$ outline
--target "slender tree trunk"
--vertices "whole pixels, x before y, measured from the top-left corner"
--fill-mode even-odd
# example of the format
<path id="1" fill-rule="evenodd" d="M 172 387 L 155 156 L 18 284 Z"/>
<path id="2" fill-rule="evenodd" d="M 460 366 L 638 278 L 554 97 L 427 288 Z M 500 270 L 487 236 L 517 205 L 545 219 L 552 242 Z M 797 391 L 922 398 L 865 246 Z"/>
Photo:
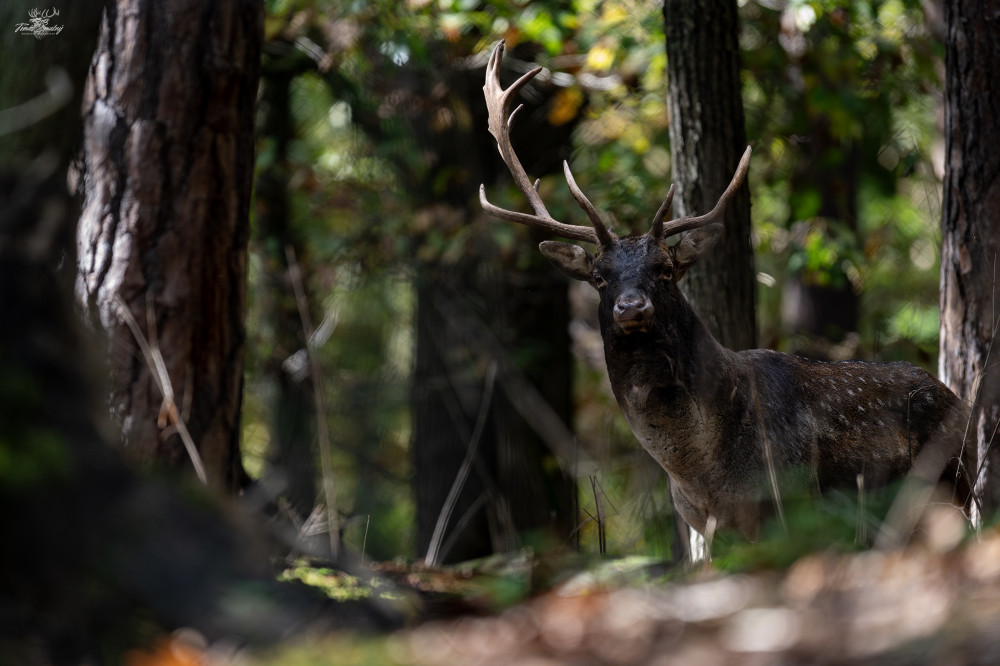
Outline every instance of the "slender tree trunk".
<path id="1" fill-rule="evenodd" d="M 259 325 L 269 356 L 263 360 L 263 376 L 270 385 L 270 448 L 263 482 L 285 497 L 291 508 L 303 520 L 317 504 L 316 419 L 309 370 L 299 367 L 291 368 L 287 362 L 305 343 L 293 289 L 286 278 L 289 270 L 286 247 L 293 247 L 300 263 L 306 256 L 291 223 L 288 193 L 290 173 L 287 150 L 295 135 L 290 105 L 290 87 L 292 79 L 301 72 L 276 61 L 264 71 L 261 100 L 261 136 L 273 142 L 273 161 L 259 172 L 255 195 L 255 242 L 263 263 L 262 277 L 257 292 L 261 304 L 262 320 Z"/>
<path id="2" fill-rule="evenodd" d="M 945 3 L 947 28 L 946 51 L 945 135 L 947 156 L 942 221 L 941 296 L 941 338 L 939 369 L 942 380 L 964 399 L 974 403 L 967 444 L 972 454 L 965 463 L 983 471 L 975 487 L 986 517 L 1000 509 L 1000 447 L 994 446 L 1000 411 L 1000 359 L 994 346 L 999 320 L 997 275 L 1000 268 L 1000 152 L 1000 129 L 995 122 L 1000 115 L 1000 82 L 995 74 L 1000 66 L 1000 22 L 993 2 L 974 0 L 951 0 Z"/>
<path id="3" fill-rule="evenodd" d="M 210 484 L 234 491 L 245 479 L 238 448 L 245 333 L 246 265 L 250 197 L 254 164 L 254 112 L 259 74 L 263 10 L 260 0 L 230 0 L 208 3 L 192 0 L 164 3 L 119 0 L 108 3 L 87 86 L 85 100 L 84 208 L 78 231 L 79 262 L 78 297 L 106 330 L 111 352 L 112 408 L 122 428 L 124 450 L 136 459 L 190 467 L 189 456 L 174 428 L 157 382 L 115 303 L 122 298 L 144 334 L 162 353 L 165 373 L 175 393 L 176 409 L 186 424 L 204 462 Z"/>
<path id="4" fill-rule="evenodd" d="M 739 72 L 738 14 L 735 0 L 665 0 L 663 8 L 666 42 L 671 151 L 674 181 L 678 189 L 674 203 L 676 217 L 709 212 L 729 183 L 747 144 Z M 711 252 L 690 270 L 681 286 L 696 312 L 719 342 L 733 350 L 756 347 L 755 274 L 750 234 L 749 184 L 745 181 L 725 212 L 723 236 Z M 707 555 L 703 540 L 692 530 L 689 557 L 696 560 Z M 681 540 L 688 527 L 675 515 Z"/>
<path id="5" fill-rule="evenodd" d="M 539 432 L 539 426 L 517 406 L 515 373 L 531 384 L 548 407 L 565 423 L 570 420 L 571 386 L 568 328 L 568 301 L 564 280 L 554 279 L 548 267 L 536 264 L 532 270 L 518 271 L 496 267 L 467 273 L 469 280 L 456 282 L 454 273 L 435 281 L 421 283 L 418 294 L 416 370 L 414 380 L 414 482 L 417 504 L 417 554 L 426 555 L 442 509 L 471 445 L 477 450 L 444 534 L 443 561 L 459 561 L 496 552 L 509 552 L 527 542 L 542 549 L 563 544 L 575 525 L 575 480 L 560 466 L 573 461 L 558 460 Z M 484 386 L 482 368 L 494 362 L 499 370 L 492 386 Z"/>
<path id="6" fill-rule="evenodd" d="M 833 223 L 850 230 L 852 237 L 857 236 L 857 213 L 860 167 L 860 152 L 855 141 L 833 137 L 828 118 L 814 119 L 808 141 L 795 164 L 791 178 L 791 192 L 814 191 L 819 194 L 820 201 L 816 216 L 830 223 L 825 229 L 829 239 L 837 235 Z M 803 333 L 837 343 L 849 333 L 858 330 L 859 298 L 843 269 L 838 265 L 829 269 L 830 284 L 821 284 L 800 272 L 789 276 L 782 295 L 782 321 L 787 335 L 796 336 Z M 825 356 L 822 346 L 807 344 L 805 349 L 795 349 L 796 354 Z"/>

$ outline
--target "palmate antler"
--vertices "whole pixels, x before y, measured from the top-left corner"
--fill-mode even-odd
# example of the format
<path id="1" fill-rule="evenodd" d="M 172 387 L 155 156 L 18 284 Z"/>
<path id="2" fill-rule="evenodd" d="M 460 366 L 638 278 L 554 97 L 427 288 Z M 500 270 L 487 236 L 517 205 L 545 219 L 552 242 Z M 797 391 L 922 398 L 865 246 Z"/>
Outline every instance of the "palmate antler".
<path id="1" fill-rule="evenodd" d="M 538 67 L 524 74 L 504 91 L 498 79 L 505 43 L 501 40 L 494 47 L 490 57 L 483 89 L 489 113 L 489 130 L 497 141 L 498 149 L 513 178 L 531 206 L 534 214 L 523 213 L 498 207 L 487 200 L 484 185 L 480 186 L 480 202 L 486 212 L 501 219 L 527 225 L 566 238 L 603 245 L 611 245 L 617 242 L 617 236 L 605 226 L 596 209 L 577 185 L 567 162 L 563 162 L 565 178 L 573 196 L 591 221 L 593 228 L 559 222 L 549 214 L 537 190 L 537 180 L 533 185 L 511 146 L 510 131 L 522 105 L 510 110 L 513 99 L 522 88 L 543 69 Z M 657 240 L 709 225 L 721 218 L 729 201 L 744 180 L 748 167 L 751 150 L 748 146 L 732 180 L 713 210 L 703 216 L 679 218 L 664 224 L 675 191 L 673 185 L 655 216 L 649 233 Z"/>
<path id="2" fill-rule="evenodd" d="M 564 160 L 564 172 L 571 191 L 592 222 L 593 228 L 562 223 L 552 218 L 512 148 L 510 138 L 510 130 L 522 105 L 510 111 L 512 100 L 521 89 L 543 69 L 538 67 L 524 74 L 505 91 L 500 84 L 499 75 L 505 43 L 501 40 L 493 49 L 487 69 L 484 92 L 489 114 L 489 130 L 497 141 L 499 151 L 521 192 L 525 195 L 534 211 L 534 215 L 503 209 L 487 201 L 484 184 L 480 188 L 480 201 L 485 211 L 499 218 L 538 228 L 559 236 L 592 243 L 610 244 L 614 242 L 614 237 L 601 220 L 596 210 L 576 184 L 568 165 Z"/>

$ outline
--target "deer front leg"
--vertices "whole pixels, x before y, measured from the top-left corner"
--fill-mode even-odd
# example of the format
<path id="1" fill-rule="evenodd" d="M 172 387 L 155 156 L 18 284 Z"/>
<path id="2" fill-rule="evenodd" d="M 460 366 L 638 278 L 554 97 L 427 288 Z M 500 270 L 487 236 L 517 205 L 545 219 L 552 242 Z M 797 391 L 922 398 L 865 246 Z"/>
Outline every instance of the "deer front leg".
<path id="1" fill-rule="evenodd" d="M 671 477 L 670 482 L 671 497 L 677 514 L 692 528 L 700 534 L 704 534 L 708 519 L 709 514 L 694 503 L 685 495 L 678 482 Z"/>
<path id="2" fill-rule="evenodd" d="M 738 501 L 734 503 L 698 503 L 686 494 L 679 483 L 671 477 L 671 497 L 677 513 L 699 534 L 706 535 L 708 531 L 714 532 L 716 528 L 729 528 L 737 530 L 749 541 L 757 541 L 761 516 L 761 507 L 759 502 L 749 498 L 745 501 Z"/>

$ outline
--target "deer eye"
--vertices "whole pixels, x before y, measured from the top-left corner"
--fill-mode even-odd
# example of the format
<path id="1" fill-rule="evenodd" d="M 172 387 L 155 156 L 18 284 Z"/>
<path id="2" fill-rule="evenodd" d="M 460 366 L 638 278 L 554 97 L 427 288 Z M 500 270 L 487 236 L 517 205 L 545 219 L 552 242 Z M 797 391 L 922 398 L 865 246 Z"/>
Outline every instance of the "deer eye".
<path id="1" fill-rule="evenodd" d="M 592 279 L 599 290 L 607 286 L 607 282 L 599 272 L 595 271 L 592 274 Z"/>
<path id="2" fill-rule="evenodd" d="M 668 281 L 672 280 L 674 275 L 673 266 L 668 263 L 658 266 L 658 274 L 660 279 Z"/>

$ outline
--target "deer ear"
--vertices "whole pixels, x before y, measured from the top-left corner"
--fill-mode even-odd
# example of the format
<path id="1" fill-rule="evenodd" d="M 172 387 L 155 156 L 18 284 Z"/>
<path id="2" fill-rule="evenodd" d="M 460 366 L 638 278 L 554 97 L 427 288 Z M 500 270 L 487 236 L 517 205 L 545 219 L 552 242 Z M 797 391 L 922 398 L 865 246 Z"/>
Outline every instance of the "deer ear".
<path id="1" fill-rule="evenodd" d="M 678 278 L 692 265 L 711 249 L 719 238 L 723 230 L 723 225 L 715 223 L 687 233 L 671 250 L 674 262 L 674 267 Z"/>
<path id="2" fill-rule="evenodd" d="M 544 241 L 540 243 L 539 248 L 543 255 L 557 268 L 573 279 L 590 282 L 593 278 L 593 259 L 587 251 L 577 245 L 553 241 Z"/>

